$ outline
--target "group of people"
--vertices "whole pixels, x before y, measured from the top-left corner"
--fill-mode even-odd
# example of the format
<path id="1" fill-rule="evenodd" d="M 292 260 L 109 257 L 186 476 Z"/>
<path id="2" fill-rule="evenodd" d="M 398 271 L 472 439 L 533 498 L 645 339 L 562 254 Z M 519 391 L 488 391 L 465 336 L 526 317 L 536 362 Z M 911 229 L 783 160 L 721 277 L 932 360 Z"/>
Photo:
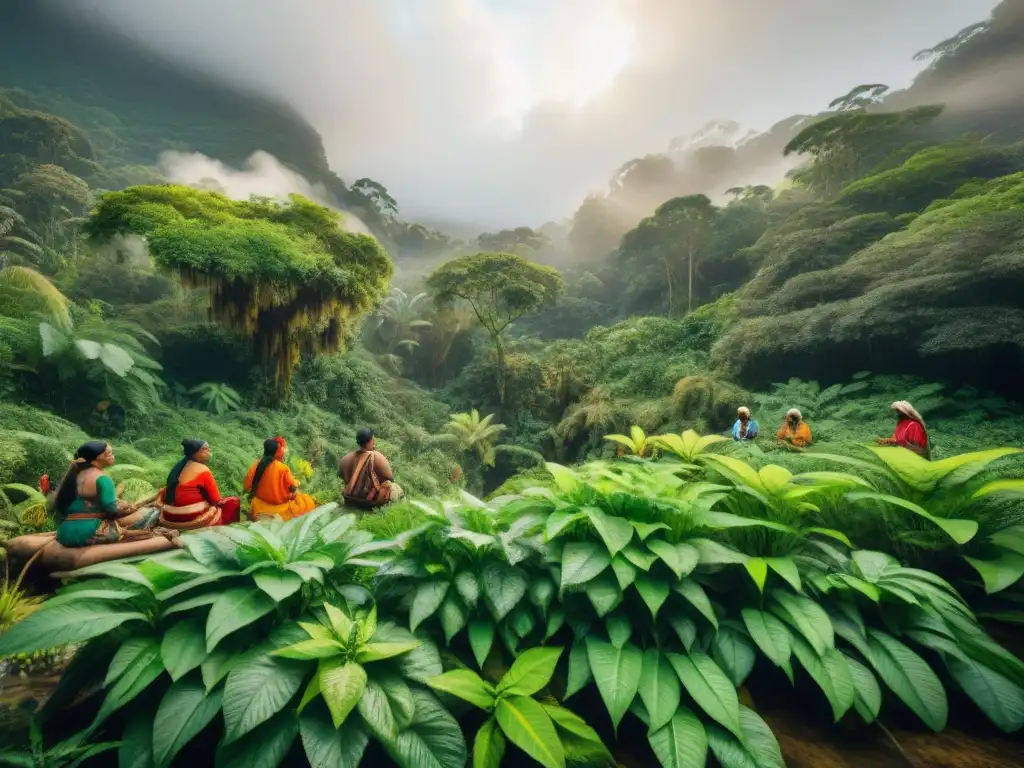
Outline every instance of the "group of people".
<path id="1" fill-rule="evenodd" d="M 106 470 L 116 462 L 111 444 L 93 440 L 79 447 L 73 462 L 50 501 L 58 520 L 57 541 L 65 547 L 81 547 L 163 535 L 175 541 L 179 532 L 240 522 L 241 498 L 222 496 L 208 464 L 213 453 L 205 440 L 189 438 L 182 441 L 183 456 L 169 471 L 164 487 L 151 496 L 131 504 L 118 499 L 115 485 Z M 299 491 L 299 484 L 284 459 L 288 447 L 281 436 L 265 440 L 262 457 L 252 463 L 242 485 L 250 502 L 250 518 L 291 520 L 316 508 L 314 497 Z M 342 495 L 346 506 L 369 511 L 403 498 L 387 459 L 376 449 L 373 431 L 363 428 L 356 434 L 357 449 L 344 456 L 337 472 L 344 485 Z M 43 477 L 43 492 L 49 492 L 48 481 Z"/>
<path id="2" fill-rule="evenodd" d="M 904 447 L 925 458 L 930 458 L 930 451 L 927 430 L 923 419 L 914 407 L 907 401 L 898 401 L 890 405 L 897 421 L 892 437 L 880 437 L 875 440 L 880 445 Z M 787 413 L 783 423 L 776 433 L 777 441 L 796 448 L 805 448 L 811 445 L 813 440 L 811 428 L 798 409 L 792 408 Z M 735 441 L 751 441 L 757 438 L 759 434 L 758 424 L 751 416 L 750 408 L 740 407 L 737 412 L 737 419 L 732 430 L 732 436 Z"/>

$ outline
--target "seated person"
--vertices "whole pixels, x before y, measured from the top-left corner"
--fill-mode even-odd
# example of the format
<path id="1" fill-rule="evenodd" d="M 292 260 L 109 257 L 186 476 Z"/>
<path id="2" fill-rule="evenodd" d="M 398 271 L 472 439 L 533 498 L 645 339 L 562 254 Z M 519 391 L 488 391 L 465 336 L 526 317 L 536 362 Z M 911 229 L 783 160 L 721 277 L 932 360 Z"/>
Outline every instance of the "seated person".
<path id="1" fill-rule="evenodd" d="M 55 538 L 64 547 L 80 547 L 117 542 L 128 539 L 150 538 L 155 535 L 151 529 L 157 524 L 159 513 L 158 509 L 139 510 L 156 499 L 146 499 L 131 505 L 117 499 L 114 481 L 102 470 L 114 464 L 115 458 L 111 446 L 103 441 L 91 441 L 79 447 L 74 461 L 62 480 L 53 502 L 53 508 L 59 522 Z"/>
<path id="2" fill-rule="evenodd" d="M 195 439 L 186 439 L 181 442 L 185 456 L 172 467 L 159 498 L 163 506 L 160 516 L 160 525 L 179 530 L 189 530 L 239 522 L 240 500 L 236 497 L 221 497 L 217 484 L 207 464 L 211 456 L 211 451 L 206 441 Z"/>
<path id="3" fill-rule="evenodd" d="M 897 417 L 897 422 L 892 438 L 878 438 L 877 442 L 882 445 L 897 446 L 904 447 L 925 458 L 930 460 L 930 447 L 926 428 L 922 418 L 913 406 L 908 401 L 898 401 L 893 403 L 891 407 Z"/>
<path id="4" fill-rule="evenodd" d="M 740 407 L 737 411 L 738 418 L 733 427 L 732 432 L 732 436 L 735 441 L 743 441 L 747 440 L 752 441 L 758 437 L 758 425 L 756 420 L 751 419 L 750 410 L 746 407 Z"/>
<path id="5" fill-rule="evenodd" d="M 812 435 L 810 427 L 802 418 L 802 413 L 798 409 L 794 408 L 788 411 L 784 422 L 777 433 L 777 438 L 795 448 L 804 448 L 812 444 Z"/>
<path id="6" fill-rule="evenodd" d="M 358 450 L 348 453 L 340 462 L 338 474 L 345 484 L 343 494 L 345 506 L 368 510 L 382 507 L 403 497 L 404 493 L 400 486 L 394 483 L 394 476 L 387 458 L 375 450 L 374 432 L 367 428 L 362 428 L 357 432 L 356 439 Z"/>
<path id="7" fill-rule="evenodd" d="M 285 440 L 281 436 L 264 441 L 264 456 L 250 466 L 244 484 L 244 489 L 249 495 L 251 503 L 251 515 L 255 520 L 261 516 L 277 516 L 284 520 L 289 520 L 307 513 L 316 507 L 316 503 L 310 495 L 298 493 L 298 484 L 290 469 L 282 460 L 287 449 Z"/>

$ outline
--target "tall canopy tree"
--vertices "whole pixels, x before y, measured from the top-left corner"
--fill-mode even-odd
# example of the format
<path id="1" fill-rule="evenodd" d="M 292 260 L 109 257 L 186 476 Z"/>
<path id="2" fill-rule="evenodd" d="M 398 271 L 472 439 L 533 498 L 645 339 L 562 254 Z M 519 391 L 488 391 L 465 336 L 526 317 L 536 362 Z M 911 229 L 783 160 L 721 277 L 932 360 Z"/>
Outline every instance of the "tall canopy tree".
<path id="1" fill-rule="evenodd" d="M 144 236 L 157 267 L 180 276 L 186 286 L 209 288 L 211 315 L 216 321 L 247 334 L 270 369 L 279 395 L 288 394 L 292 373 L 303 353 L 335 351 L 349 338 L 356 321 L 371 310 L 385 295 L 394 266 L 374 238 L 341 231 L 338 214 L 297 195 L 285 204 L 263 198 L 237 202 L 219 194 L 178 186 L 140 186 L 104 195 L 86 228 L 92 238 L 105 241 L 120 233 Z"/>
<path id="2" fill-rule="evenodd" d="M 497 380 L 500 404 L 505 404 L 507 371 L 504 341 L 504 335 L 510 325 L 518 319 L 554 303 L 563 290 L 563 281 L 556 269 L 539 265 L 512 254 L 483 252 L 453 260 L 441 266 L 429 276 L 427 283 L 438 307 L 446 307 L 463 300 L 470 306 L 478 321 L 490 336 L 497 358 Z"/>
<path id="3" fill-rule="evenodd" d="M 622 256 L 628 260 L 657 260 L 664 269 L 670 314 L 675 310 L 675 292 L 676 274 L 682 267 L 681 262 L 684 258 L 687 278 L 687 311 L 693 311 L 693 291 L 695 271 L 701 255 L 711 239 L 712 227 L 717 210 L 706 196 L 701 194 L 674 198 L 660 205 L 654 215 L 643 220 L 638 227 L 624 236 L 620 250 Z"/>

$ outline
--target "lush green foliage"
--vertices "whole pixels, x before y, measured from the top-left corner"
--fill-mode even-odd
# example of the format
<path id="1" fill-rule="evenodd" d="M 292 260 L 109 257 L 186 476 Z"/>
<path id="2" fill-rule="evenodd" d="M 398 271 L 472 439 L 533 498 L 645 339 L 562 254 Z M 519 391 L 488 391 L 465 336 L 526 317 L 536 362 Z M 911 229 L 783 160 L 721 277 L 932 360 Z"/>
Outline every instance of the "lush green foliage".
<path id="1" fill-rule="evenodd" d="M 892 704 L 884 689 L 934 731 L 944 729 L 949 715 L 946 686 L 958 688 L 1000 728 L 1011 733 L 1024 726 L 1024 665 L 991 639 L 953 583 L 888 553 L 906 553 L 906 524 L 860 508 L 865 501 L 884 502 L 914 513 L 959 546 L 978 536 L 980 517 L 970 503 L 941 509 L 920 494 L 960 498 L 1019 492 L 1018 482 L 993 478 L 989 464 L 1008 451 L 962 456 L 931 464 L 900 448 L 876 451 L 897 485 L 886 494 L 873 490 L 874 465 L 844 456 L 854 473 L 761 466 L 712 450 L 715 441 L 690 433 L 649 438 L 679 458 L 587 463 L 575 471 L 549 464 L 547 482 L 492 502 L 408 503 L 361 524 L 326 507 L 287 523 L 258 523 L 185 535 L 185 548 L 134 564 L 117 563 L 86 567 L 52 599 L 0 637 L 0 655 L 31 652 L 56 643 L 85 643 L 54 696 L 58 703 L 97 683 L 104 691 L 90 700 L 91 723 L 81 736 L 120 738 L 121 759 L 160 766 L 216 738 L 219 764 L 278 765 L 298 738 L 310 764 L 356 765 L 379 748 L 408 768 L 466 761 L 471 741 L 475 767 L 494 767 L 513 746 L 544 766 L 611 765 L 606 746 L 628 716 L 645 724 L 652 754 L 666 767 L 703 765 L 709 752 L 728 765 L 735 753 L 764 765 L 784 765 L 777 741 L 757 712 L 741 704 L 737 691 L 752 673 L 811 679 L 837 722 L 848 716 L 870 724 Z M 608 714 L 589 725 L 568 709 L 592 686 Z M 986 532 L 1009 553 L 1020 546 L 1012 525 Z M 466 716 L 449 694 L 485 712 L 487 719 Z M 812 452 L 801 459 L 811 465 L 838 459 Z M 934 537 L 913 542 L 934 550 Z"/>
<path id="2" fill-rule="evenodd" d="M 278 386 L 286 392 L 301 351 L 335 351 L 351 332 L 354 322 L 370 310 L 385 292 L 391 273 L 391 263 L 374 238 L 342 232 L 338 214 L 295 195 L 287 206 L 267 200 L 236 202 L 218 194 L 182 187 L 136 187 L 104 196 L 87 226 L 88 235 L 100 241 L 127 234 L 144 236 L 153 259 L 163 269 L 177 272 L 187 284 L 209 287 L 212 312 L 220 322 L 252 337 L 261 356 L 271 366 Z"/>

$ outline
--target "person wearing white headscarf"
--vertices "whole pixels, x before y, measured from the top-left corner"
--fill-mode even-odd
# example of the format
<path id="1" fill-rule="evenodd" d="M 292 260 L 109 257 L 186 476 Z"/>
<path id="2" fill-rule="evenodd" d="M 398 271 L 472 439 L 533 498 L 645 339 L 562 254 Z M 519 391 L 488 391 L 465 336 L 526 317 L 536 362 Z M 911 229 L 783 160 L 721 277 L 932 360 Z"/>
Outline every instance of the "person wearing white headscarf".
<path id="1" fill-rule="evenodd" d="M 785 420 L 777 433 L 777 439 L 795 448 L 803 448 L 809 446 L 812 442 L 812 435 L 810 427 L 802 418 L 801 412 L 797 408 L 792 408 L 787 412 Z"/>
<path id="2" fill-rule="evenodd" d="M 877 442 L 882 445 L 903 447 L 925 458 L 930 458 L 930 449 L 926 426 L 921 416 L 913 406 L 907 401 L 896 401 L 890 406 L 896 417 L 897 422 L 893 435 L 888 438 L 878 438 Z"/>
<path id="3" fill-rule="evenodd" d="M 745 407 L 740 407 L 737 411 L 738 418 L 733 427 L 732 432 L 732 436 L 735 441 L 752 441 L 757 438 L 759 429 L 756 420 L 751 419 L 751 414 L 749 408 Z"/>

